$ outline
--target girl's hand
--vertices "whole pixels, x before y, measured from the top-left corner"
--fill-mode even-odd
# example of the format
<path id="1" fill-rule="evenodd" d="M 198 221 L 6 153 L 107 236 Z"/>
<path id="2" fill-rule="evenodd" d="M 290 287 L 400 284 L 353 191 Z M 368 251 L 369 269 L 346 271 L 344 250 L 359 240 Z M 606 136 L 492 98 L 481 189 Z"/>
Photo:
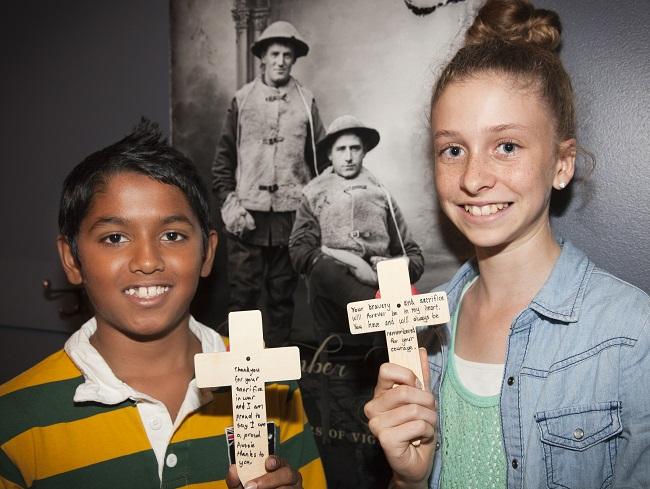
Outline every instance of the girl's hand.
<path id="1" fill-rule="evenodd" d="M 408 369 L 395 364 L 386 363 L 381 366 L 373 398 L 365 406 L 364 411 L 369 420 L 369 427 L 374 436 L 379 440 L 389 463 L 394 472 L 394 482 L 397 487 L 426 487 L 432 466 L 436 442 L 435 438 L 437 423 L 436 402 L 428 387 L 430 379 L 429 369 L 426 351 L 420 347 L 420 357 L 426 389 L 423 391 L 414 373 Z M 418 447 L 413 444 L 414 440 L 420 440 Z"/>

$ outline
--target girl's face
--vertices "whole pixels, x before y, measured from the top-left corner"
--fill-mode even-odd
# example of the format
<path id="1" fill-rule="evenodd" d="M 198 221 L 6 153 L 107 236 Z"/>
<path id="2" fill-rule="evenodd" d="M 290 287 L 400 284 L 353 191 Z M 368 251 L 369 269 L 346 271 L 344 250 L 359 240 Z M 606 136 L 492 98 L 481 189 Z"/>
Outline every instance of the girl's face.
<path id="1" fill-rule="evenodd" d="M 463 234 L 477 247 L 511 249 L 529 240 L 548 229 L 548 212 L 551 190 L 569 182 L 573 175 L 575 152 L 575 139 L 557 142 L 553 116 L 547 106 L 530 85 L 519 83 L 502 74 L 484 73 L 466 80 L 450 83 L 432 108 L 432 124 L 436 188 L 442 209 Z"/>

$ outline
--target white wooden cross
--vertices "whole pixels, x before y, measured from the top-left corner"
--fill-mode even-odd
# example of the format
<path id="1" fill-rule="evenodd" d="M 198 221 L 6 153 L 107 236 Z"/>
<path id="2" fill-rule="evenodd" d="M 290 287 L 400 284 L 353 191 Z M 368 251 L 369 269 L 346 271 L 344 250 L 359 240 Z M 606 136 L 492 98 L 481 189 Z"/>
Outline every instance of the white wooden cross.
<path id="1" fill-rule="evenodd" d="M 411 287 L 408 270 L 408 258 L 402 257 L 378 262 L 377 267 L 381 298 L 349 303 L 347 309 L 351 334 L 360 334 L 385 330 L 389 361 L 405 367 L 414 372 L 421 385 L 425 388 L 419 354 L 416 327 L 439 324 L 449 321 L 449 313 L 446 292 L 436 292 L 411 296 Z"/>
<path id="2" fill-rule="evenodd" d="M 210 388 L 224 386 L 232 386 L 232 403 L 234 427 L 235 463 L 239 477 L 243 486 L 250 480 L 266 473 L 264 463 L 268 455 L 268 442 L 265 391 L 265 382 L 300 379 L 301 375 L 300 356 L 298 347 L 264 348 L 261 311 L 257 310 L 229 312 L 229 328 L 230 352 L 202 353 L 195 355 L 195 374 L 198 388 Z"/>

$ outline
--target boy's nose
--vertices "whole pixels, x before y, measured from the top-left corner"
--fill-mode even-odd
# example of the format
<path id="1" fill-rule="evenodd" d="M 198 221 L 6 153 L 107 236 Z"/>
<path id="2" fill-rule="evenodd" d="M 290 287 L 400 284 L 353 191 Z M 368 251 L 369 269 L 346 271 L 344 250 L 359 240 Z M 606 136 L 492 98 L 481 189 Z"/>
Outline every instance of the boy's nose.
<path id="1" fill-rule="evenodd" d="M 146 242 L 142 242 L 134 246 L 134 251 L 129 264 L 130 271 L 134 273 L 139 272 L 146 274 L 150 274 L 155 272 L 164 270 L 164 261 L 161 255 L 159 247 L 157 244 Z"/>

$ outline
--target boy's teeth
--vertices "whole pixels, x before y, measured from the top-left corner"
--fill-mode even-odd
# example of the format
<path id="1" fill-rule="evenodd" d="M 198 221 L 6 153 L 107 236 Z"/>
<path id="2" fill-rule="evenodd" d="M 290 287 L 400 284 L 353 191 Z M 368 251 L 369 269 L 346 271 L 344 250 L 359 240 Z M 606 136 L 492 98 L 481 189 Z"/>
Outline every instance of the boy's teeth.
<path id="1" fill-rule="evenodd" d="M 143 286 L 135 288 L 130 288 L 125 291 L 126 294 L 140 298 L 150 298 L 158 296 L 166 292 L 170 288 L 167 286 L 152 286 L 146 287 Z"/>
<path id="2" fill-rule="evenodd" d="M 506 208 L 510 205 L 507 203 L 499 203 L 497 204 L 490 204 L 482 206 L 464 205 L 465 211 L 474 216 L 487 216 L 492 215 Z"/>

